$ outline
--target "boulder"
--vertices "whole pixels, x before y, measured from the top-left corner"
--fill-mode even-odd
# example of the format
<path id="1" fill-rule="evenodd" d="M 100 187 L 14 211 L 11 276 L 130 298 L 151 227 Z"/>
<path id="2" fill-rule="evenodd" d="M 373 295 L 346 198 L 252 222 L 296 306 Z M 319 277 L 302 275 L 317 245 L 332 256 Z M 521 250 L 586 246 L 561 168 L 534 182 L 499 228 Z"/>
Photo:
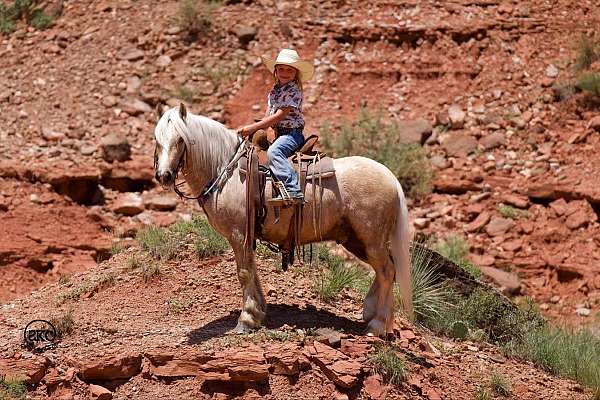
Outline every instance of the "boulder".
<path id="1" fill-rule="evenodd" d="M 508 194 L 504 196 L 503 195 L 502 202 L 506 204 L 513 206 L 517 208 L 524 209 L 529 207 L 529 199 L 525 197 L 514 195 Z"/>
<path id="2" fill-rule="evenodd" d="M 348 358 L 345 354 L 319 342 L 314 341 L 312 346 L 310 345 L 305 348 L 311 359 L 331 381 L 342 388 L 349 389 L 356 385 L 362 372 L 362 366 L 360 362 Z"/>
<path id="3" fill-rule="evenodd" d="M 479 141 L 480 146 L 486 151 L 488 151 L 501 146 L 505 145 L 506 141 L 505 135 L 501 131 L 496 131 L 488 135 L 482 137 Z"/>
<path id="4" fill-rule="evenodd" d="M 246 47 L 252 40 L 254 40 L 258 32 L 256 28 L 249 26 L 237 26 L 233 32 L 237 37 L 242 47 Z"/>
<path id="5" fill-rule="evenodd" d="M 93 384 L 92 383 L 89 387 L 91 399 L 100 400 L 111 400 L 113 396 L 111 391 L 101 386 Z"/>
<path id="6" fill-rule="evenodd" d="M 178 202 L 178 198 L 172 195 L 158 195 L 143 199 L 145 208 L 153 210 L 162 211 L 171 211 L 175 209 Z"/>
<path id="7" fill-rule="evenodd" d="M 456 104 L 449 107 L 448 112 L 448 117 L 450 122 L 451 128 L 455 129 L 459 129 L 463 128 L 465 122 L 466 114 L 459 105 Z"/>
<path id="8" fill-rule="evenodd" d="M 426 140 L 431 136 L 432 132 L 432 126 L 427 120 L 421 119 L 416 120 L 408 121 L 401 121 L 397 122 L 398 131 L 400 142 L 404 144 L 425 144 Z"/>
<path id="9" fill-rule="evenodd" d="M 443 142 L 442 146 L 446 152 L 447 155 L 451 157 L 462 157 L 466 156 L 471 153 L 477 149 L 478 143 L 476 139 L 468 134 L 459 134 L 455 135 L 451 135 Z"/>
<path id="10" fill-rule="evenodd" d="M 516 223 L 511 219 L 498 217 L 494 217 L 487 225 L 485 229 L 488 235 L 493 237 L 502 235 L 511 229 Z"/>
<path id="11" fill-rule="evenodd" d="M 81 360 L 77 363 L 80 378 L 85 382 L 96 381 L 109 381 L 119 379 L 128 379 L 138 374 L 141 370 L 142 355 L 134 353 L 127 353 L 118 355 Z"/>
<path id="12" fill-rule="evenodd" d="M 492 267 L 484 266 L 480 268 L 482 274 L 486 276 L 496 283 L 500 287 L 503 292 L 508 294 L 515 295 L 519 294 L 521 287 L 521 280 L 516 274 L 508 272 Z"/>
<path id="13" fill-rule="evenodd" d="M 129 98 L 123 100 L 120 104 L 122 111 L 132 116 L 136 116 L 140 114 L 153 112 L 152 107 L 143 101 L 139 99 L 133 98 Z"/>
<path id="14" fill-rule="evenodd" d="M 487 225 L 491 218 L 491 214 L 488 212 L 484 211 L 477 216 L 477 218 L 470 223 L 464 227 L 464 230 L 469 233 L 472 233 L 477 232 L 481 230 Z"/>
<path id="15" fill-rule="evenodd" d="M 144 211 L 143 200 L 138 194 L 134 193 L 125 193 L 119 196 L 111 208 L 113 212 L 124 215 L 129 216 L 137 215 Z"/>
<path id="16" fill-rule="evenodd" d="M 112 133 L 101 139 L 102 156 L 105 160 L 109 162 L 118 161 L 125 161 L 131 158 L 131 147 L 127 139 L 120 135 Z"/>
<path id="17" fill-rule="evenodd" d="M 50 363 L 46 357 L 38 356 L 34 356 L 30 358 L 12 359 L 6 359 L 0 358 L 0 377 L 7 378 L 24 379 L 26 384 L 33 385 L 37 385 L 45 375 Z"/>
<path id="18" fill-rule="evenodd" d="M 592 130 L 600 131 L 600 116 L 597 116 L 593 118 L 588 122 L 587 127 L 589 129 L 594 129 Z"/>

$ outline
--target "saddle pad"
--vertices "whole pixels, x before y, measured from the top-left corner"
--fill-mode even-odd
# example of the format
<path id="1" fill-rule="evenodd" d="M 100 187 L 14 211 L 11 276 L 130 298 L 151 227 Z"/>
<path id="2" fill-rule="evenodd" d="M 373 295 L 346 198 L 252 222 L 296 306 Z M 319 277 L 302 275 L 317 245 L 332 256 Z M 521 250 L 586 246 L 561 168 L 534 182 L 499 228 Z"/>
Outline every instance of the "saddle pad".
<path id="1" fill-rule="evenodd" d="M 308 163 L 302 162 L 301 171 L 302 175 L 306 174 L 306 179 L 309 180 L 313 178 L 327 178 L 335 175 L 335 170 L 333 160 L 333 158 L 329 157 L 323 157 L 319 162 L 315 163 Z M 239 160 L 239 164 L 238 165 L 241 173 L 245 175 L 246 171 L 247 160 L 246 156 L 242 156 Z M 297 171 L 297 164 L 292 164 L 293 168 Z M 266 166 L 261 163 L 261 166 L 267 167 Z"/>

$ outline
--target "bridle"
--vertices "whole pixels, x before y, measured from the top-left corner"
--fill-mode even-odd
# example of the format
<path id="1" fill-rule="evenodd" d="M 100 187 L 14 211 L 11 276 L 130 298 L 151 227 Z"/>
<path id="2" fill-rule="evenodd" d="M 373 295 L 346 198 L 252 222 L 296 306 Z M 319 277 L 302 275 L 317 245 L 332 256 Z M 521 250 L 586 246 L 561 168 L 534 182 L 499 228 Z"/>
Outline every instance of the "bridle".
<path id="1" fill-rule="evenodd" d="M 183 154 L 180 158 L 174 173 L 174 192 L 181 198 L 189 200 L 198 200 L 201 205 L 203 205 L 211 194 L 217 190 L 224 182 L 223 178 L 230 175 L 235 168 L 240 158 L 245 154 L 247 145 L 249 142 L 247 138 L 243 139 L 240 138 L 234 154 L 227 164 L 216 177 L 208 181 L 208 182 L 198 196 L 192 197 L 185 194 L 179 189 L 187 182 L 183 179 L 180 183 L 176 183 L 179 172 L 185 167 L 187 160 L 187 149 L 184 150 Z M 158 148 L 155 144 L 154 157 L 154 170 L 156 171 L 158 164 Z"/>

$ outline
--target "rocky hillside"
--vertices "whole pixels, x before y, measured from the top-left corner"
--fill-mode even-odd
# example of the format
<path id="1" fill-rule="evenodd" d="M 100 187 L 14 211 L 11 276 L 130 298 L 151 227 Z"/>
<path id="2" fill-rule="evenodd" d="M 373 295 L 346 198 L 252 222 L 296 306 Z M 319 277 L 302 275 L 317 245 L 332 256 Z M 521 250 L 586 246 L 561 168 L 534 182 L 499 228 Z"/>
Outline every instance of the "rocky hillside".
<path id="1" fill-rule="evenodd" d="M 75 276 L 83 281 L 113 268 L 119 283 L 73 305 L 77 331 L 39 364 L 57 377 L 36 395 L 85 396 L 90 382 L 134 377 L 114 393 L 117 398 L 160 398 L 199 394 L 195 376 L 172 371 L 209 360 L 202 343 L 218 341 L 215 351 L 231 351 L 220 341 L 238 302 L 231 257 L 220 257 L 199 266 L 214 275 L 215 291 L 209 297 L 204 286 L 189 286 L 183 270 L 198 276 L 199 268 L 183 257 L 154 283 L 140 286 L 136 274 L 120 272 L 127 260 L 120 256 L 100 265 L 118 249 L 136 245 L 135 233 L 148 224 L 165 226 L 199 209 L 191 202 L 184 202 L 154 186 L 152 164 L 155 105 L 187 102 L 192 110 L 236 127 L 264 113 L 264 98 L 272 80 L 260 65 L 260 55 L 275 55 L 280 47 L 293 47 L 316 64 L 316 77 L 304 87 L 307 130 L 315 133 L 326 123 L 335 128 L 356 117 L 361 108 L 383 113 L 384 120 L 398 122 L 403 142 L 422 142 L 435 172 L 432 194 L 411 201 L 410 212 L 416 234 L 465 238 L 470 260 L 482 269 L 484 277 L 511 294 L 532 297 L 549 318 L 598 331 L 600 299 L 600 162 L 596 154 L 600 144 L 599 104 L 584 93 L 562 93 L 580 73 L 575 69 L 581 35 L 598 35 L 600 12 L 594 1 L 503 1 L 489 0 L 423 1 L 227 1 L 201 6 L 201 27 L 194 38 L 181 25 L 181 1 L 44 1 L 49 10 L 61 10 L 52 27 L 39 31 L 19 20 L 14 33 L 0 36 L 0 298 L 4 303 L 0 325 L 4 341 L 3 355 L 19 362 L 31 356 L 19 349 L 18 338 L 27 318 L 68 311 L 70 304 L 52 305 L 61 277 Z M 291 350 L 268 350 L 269 337 L 257 337 L 258 348 L 248 349 L 248 367 L 260 377 L 243 396 L 265 395 L 265 381 L 275 399 L 304 388 L 297 397 L 330 396 L 341 387 L 350 398 L 366 397 L 368 375 L 348 347 L 374 344 L 359 335 L 357 305 L 349 301 L 335 306 L 320 304 L 330 314 L 318 323 L 308 313 L 319 300 L 312 298 L 308 280 L 298 286 L 273 288 L 285 298 L 269 300 L 282 315 L 299 312 L 300 320 L 272 323 L 278 334 L 295 328 L 330 327 L 347 332 L 331 351 L 294 336 Z M 406 349 L 434 366 L 411 365 L 411 375 L 420 378 L 400 389 L 385 389 L 399 398 L 435 398 L 472 398 L 481 376 L 476 372 L 494 367 L 522 382 L 519 398 L 585 398 L 577 384 L 552 383 L 538 371 L 498 356 L 498 350 L 444 341 L 439 355 L 429 347 L 427 336 L 404 324 Z M 80 361 L 107 356 L 130 375 L 86 378 Z M 166 300 L 183 287 L 204 311 L 175 317 L 164 311 Z M 298 355 L 283 364 L 305 371 L 291 379 L 273 372 L 269 351 Z M 128 297 L 138 286 L 150 296 L 159 286 L 163 297 L 150 303 Z M 335 377 L 328 365 L 340 361 L 352 373 Z M 347 390 L 343 376 L 353 376 L 360 389 Z M 198 330 L 202 340 L 180 341 Z M 470 374 L 451 372 L 464 362 Z M 124 349 L 133 350 L 131 358 L 121 359 Z M 600 72 L 598 60 L 586 69 Z M 225 375 L 223 364 L 210 372 Z M 142 312 L 146 306 L 154 309 L 151 317 Z M 223 392 L 202 389 L 207 396 Z M 72 391 L 53 391 L 55 385 Z M 217 365 L 220 356 L 209 354 Z"/>

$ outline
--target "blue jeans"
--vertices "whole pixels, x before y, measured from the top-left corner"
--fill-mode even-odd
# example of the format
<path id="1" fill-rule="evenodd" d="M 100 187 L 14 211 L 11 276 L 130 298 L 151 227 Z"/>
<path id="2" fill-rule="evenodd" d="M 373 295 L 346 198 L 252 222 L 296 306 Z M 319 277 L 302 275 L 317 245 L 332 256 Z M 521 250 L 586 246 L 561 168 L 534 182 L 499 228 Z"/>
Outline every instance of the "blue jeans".
<path id="1" fill-rule="evenodd" d="M 282 182 L 291 196 L 301 193 L 301 190 L 297 173 L 293 168 L 288 158 L 303 145 L 305 140 L 302 132 L 303 128 L 294 128 L 292 129 L 287 129 L 283 132 L 279 130 L 277 139 L 270 145 L 267 152 L 268 160 L 268 166 L 276 178 Z"/>

